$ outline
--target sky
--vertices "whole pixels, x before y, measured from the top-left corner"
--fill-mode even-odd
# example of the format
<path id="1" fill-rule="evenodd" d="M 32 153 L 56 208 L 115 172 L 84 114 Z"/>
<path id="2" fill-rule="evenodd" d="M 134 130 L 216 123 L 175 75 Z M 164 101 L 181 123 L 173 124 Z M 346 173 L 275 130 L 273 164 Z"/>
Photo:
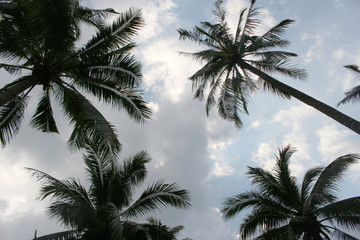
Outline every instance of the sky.
<path id="1" fill-rule="evenodd" d="M 188 79 L 202 64 L 178 53 L 191 52 L 203 49 L 194 42 L 178 40 L 177 28 L 191 29 L 201 21 L 212 21 L 213 1 L 203 0 L 135 0 L 131 1 L 117 0 L 83 0 L 81 4 L 94 8 L 106 8 L 111 7 L 120 12 L 126 11 L 129 7 L 141 8 L 146 24 L 135 39 L 138 45 L 134 53 L 143 65 L 143 82 L 141 86 L 145 97 L 153 111 L 153 117 L 144 125 L 134 123 L 125 112 L 94 102 L 110 122 L 116 126 L 123 149 L 119 159 L 124 159 L 146 148 L 153 160 L 148 165 L 149 176 L 142 189 L 157 179 L 165 179 L 168 183 L 177 182 L 181 187 L 190 190 L 192 207 L 186 210 L 163 208 L 157 216 L 168 226 L 184 225 L 184 230 L 179 233 L 179 239 L 190 238 L 196 240 L 236 240 L 243 213 L 226 222 L 219 211 L 225 198 L 252 189 L 246 174 L 247 166 L 259 167 L 271 170 L 274 164 L 274 156 L 279 149 L 289 144 L 297 149 L 290 163 L 292 173 L 300 179 L 308 168 L 326 165 L 340 156 L 350 153 L 359 153 L 360 137 L 335 121 L 295 99 L 285 100 L 261 90 L 253 95 L 248 106 L 250 114 L 241 116 L 244 124 L 241 130 L 219 117 L 214 109 L 207 117 L 204 102 L 194 101 L 191 83 Z M 344 96 L 344 92 L 359 84 L 355 75 L 343 66 L 350 64 L 360 64 L 360 33 L 356 24 L 360 22 L 360 0 L 321 0 L 317 1 L 267 0 L 257 0 L 257 6 L 261 8 L 262 25 L 258 32 L 265 31 L 287 17 L 297 21 L 287 29 L 285 36 L 291 43 L 287 50 L 299 54 L 291 63 L 307 70 L 308 78 L 304 81 L 274 75 L 280 80 L 334 107 Z M 71 152 L 66 144 L 71 129 L 59 109 L 54 110 L 58 123 L 60 134 L 48 134 L 37 132 L 28 125 L 35 108 L 37 96 L 35 91 L 28 106 L 27 113 L 19 133 L 11 143 L 0 151 L 0 240 L 31 239 L 36 228 L 39 236 L 62 230 L 62 226 L 54 219 L 49 219 L 45 210 L 50 201 L 37 201 L 40 185 L 23 167 L 37 168 L 59 179 L 77 177 L 85 186 L 87 182 L 81 152 Z M 339 190 L 339 198 L 360 196 L 360 164 L 355 164 L 348 170 Z M 248 0 L 226 0 L 223 4 L 228 13 L 227 18 L 231 27 L 235 24 L 241 9 L 248 6 Z M 359 103 L 341 105 L 338 109 L 356 119 L 360 119 Z M 1 86 L 15 78 L 0 69 Z M 82 40 L 88 39 L 93 32 L 85 27 L 82 32 Z"/>

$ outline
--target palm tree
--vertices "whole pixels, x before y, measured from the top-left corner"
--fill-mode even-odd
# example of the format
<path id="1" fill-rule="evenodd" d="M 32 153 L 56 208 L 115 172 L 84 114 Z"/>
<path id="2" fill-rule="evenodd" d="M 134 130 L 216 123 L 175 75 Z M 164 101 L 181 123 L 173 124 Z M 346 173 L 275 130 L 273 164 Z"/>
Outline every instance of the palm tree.
<path id="1" fill-rule="evenodd" d="M 244 113 L 248 114 L 247 103 L 251 93 L 257 89 L 254 74 L 263 81 L 263 88 L 284 98 L 294 97 L 318 110 L 359 134 L 360 134 L 360 123 L 329 106 L 271 77 L 266 73 L 280 73 L 295 78 L 302 79 L 306 77 L 305 71 L 289 65 L 289 58 L 297 55 L 288 51 L 272 50 L 277 47 L 285 47 L 290 43 L 280 37 L 287 27 L 294 21 L 289 19 L 284 20 L 259 37 L 255 33 L 256 28 L 261 22 L 257 18 L 259 11 L 254 6 L 256 0 L 251 0 L 249 10 L 244 9 L 241 11 L 235 34 L 231 34 L 229 26 L 225 19 L 226 11 L 221 7 L 222 1 L 216 1 L 214 14 L 216 23 L 202 22 L 191 31 L 179 28 L 180 40 L 189 39 L 206 47 L 206 50 L 193 53 L 183 53 L 206 63 L 203 67 L 190 77 L 195 91 L 194 98 L 202 100 L 204 96 L 204 91 L 209 86 L 206 107 L 207 112 L 217 104 L 218 113 L 223 118 L 234 122 L 237 127 L 242 127 L 242 122 L 239 114 Z"/>
<path id="2" fill-rule="evenodd" d="M 313 168 L 308 170 L 305 174 L 301 185 L 297 184 L 296 177 L 292 176 L 289 167 L 290 158 L 295 150 L 288 145 L 283 149 L 279 151 L 273 173 L 263 169 L 250 167 L 247 173 L 251 178 L 251 182 L 256 186 L 256 190 L 252 190 L 226 199 L 222 212 L 226 220 L 231 218 L 246 208 L 252 208 L 252 210 L 246 217 L 240 227 L 240 235 L 242 239 L 246 239 L 255 234 L 260 234 L 256 239 L 330 239 L 330 235 L 336 239 L 358 239 L 343 231 L 343 229 L 348 229 L 354 231 L 360 231 L 360 196 L 338 201 L 336 195 L 338 184 L 345 170 L 352 164 L 359 160 L 360 155 L 354 154 L 349 154 L 338 158 L 331 163 L 325 168 Z"/>
<path id="3" fill-rule="evenodd" d="M 347 103 L 353 101 L 353 102 L 358 101 L 360 100 L 360 85 L 357 86 L 353 88 L 349 91 L 345 93 L 346 97 L 339 102 L 338 105 L 339 107 L 339 105 Z M 346 65 L 345 67 L 353 71 L 357 76 L 360 81 L 360 68 L 356 65 Z"/>
<path id="4" fill-rule="evenodd" d="M 178 208 L 186 208 L 190 206 L 188 191 L 181 189 L 175 184 L 167 184 L 162 180 L 157 181 L 147 188 L 136 201 L 132 200 L 135 188 L 143 182 L 147 174 L 145 166 L 150 160 L 149 155 L 144 151 L 138 153 L 131 158 L 125 160 L 118 166 L 116 156 L 103 146 L 104 142 L 93 144 L 88 143 L 85 148 L 87 153 L 83 155 L 90 184 L 88 189 L 82 186 L 79 181 L 73 178 L 68 180 L 62 181 L 36 169 L 27 168 L 42 184 L 39 199 L 51 198 L 51 204 L 48 208 L 49 217 L 55 218 L 65 226 L 72 229 L 58 235 L 64 234 L 82 239 L 152 239 L 161 239 L 172 240 L 181 227 L 171 229 L 151 218 L 148 223 L 141 224 L 132 220 L 145 216 L 161 207 L 170 206 Z M 139 236 L 147 236 L 145 238 Z"/>
<path id="5" fill-rule="evenodd" d="M 13 0 L 12 8 L 0 8 L 0 57 L 6 62 L 0 62 L 0 67 L 13 74 L 25 71 L 24 75 L 0 89 L 0 140 L 2 145 L 8 143 L 18 131 L 27 105 L 29 94 L 37 86 L 42 87 L 43 92 L 31 121 L 31 126 L 43 132 L 59 132 L 53 115 L 52 101 L 57 102 L 61 107 L 63 112 L 70 120 L 73 125 L 73 131 L 69 140 L 70 146 L 81 147 L 84 139 L 88 138 L 101 139 L 107 142 L 109 147 L 115 152 L 119 151 L 120 145 L 114 128 L 91 102 L 87 97 L 92 97 L 118 108 L 124 108 L 135 121 L 144 123 L 150 116 L 151 112 L 137 89 L 141 81 L 141 65 L 130 52 L 135 46 L 131 39 L 143 24 L 140 9 L 130 9 L 126 12 L 121 14 L 109 25 L 104 24 L 106 17 L 113 10 L 93 10 L 82 7 L 74 0 L 53 0 L 45 1 Z M 79 37 L 79 22 L 85 22 L 97 27 L 97 33 L 86 43 L 81 47 L 74 47 Z"/>

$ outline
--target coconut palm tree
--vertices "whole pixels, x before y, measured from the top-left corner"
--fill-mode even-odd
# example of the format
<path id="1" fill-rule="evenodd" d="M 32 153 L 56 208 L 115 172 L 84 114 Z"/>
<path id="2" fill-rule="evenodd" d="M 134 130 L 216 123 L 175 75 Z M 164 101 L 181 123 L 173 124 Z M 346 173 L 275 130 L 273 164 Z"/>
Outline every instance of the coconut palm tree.
<path id="1" fill-rule="evenodd" d="M 0 65 L 4 69 L 11 74 L 25 72 L 22 76 L 0 89 L 0 140 L 2 145 L 8 143 L 18 131 L 25 111 L 30 93 L 39 86 L 43 91 L 30 124 L 38 130 L 45 132 L 59 132 L 53 115 L 52 102 L 57 102 L 73 126 L 73 131 L 69 140 L 70 146 L 81 147 L 83 139 L 90 138 L 97 138 L 107 142 L 109 147 L 115 152 L 119 151 L 120 145 L 114 128 L 91 102 L 90 97 L 118 108 L 124 108 L 135 121 L 144 123 L 149 118 L 151 113 L 140 93 L 137 89 L 141 81 L 141 65 L 130 52 L 135 46 L 132 38 L 143 24 L 140 9 L 131 9 L 118 15 L 117 19 L 110 24 L 105 26 L 106 15 L 112 10 L 103 10 L 93 11 L 75 4 L 76 0 L 52 0 L 46 1 L 12 0 L 13 8 L 0 8 L 0 58 L 4 60 Z M 88 23 L 97 27 L 97 32 L 87 43 L 79 47 L 75 46 L 79 37 L 79 25 L 80 21 Z"/>
<path id="2" fill-rule="evenodd" d="M 349 91 L 345 93 L 346 97 L 339 102 L 338 105 L 339 107 L 339 105 L 347 103 L 353 101 L 353 102 L 358 101 L 360 100 L 360 85 L 357 86 L 353 88 Z M 360 81 L 360 68 L 356 65 L 346 65 L 345 67 L 353 71 L 357 76 Z"/>
<path id="3" fill-rule="evenodd" d="M 216 105 L 219 115 L 223 118 L 234 122 L 236 126 L 241 127 L 242 123 L 240 113 L 248 114 L 247 103 L 250 96 L 257 88 L 254 76 L 262 80 L 264 89 L 285 98 L 294 97 L 318 110 L 359 134 L 360 134 L 360 123 L 329 106 L 279 81 L 266 73 L 279 73 L 297 79 L 302 79 L 306 77 L 305 71 L 289 65 L 289 58 L 297 55 L 293 53 L 275 49 L 285 47 L 290 43 L 280 37 L 287 27 L 294 21 L 289 19 L 284 20 L 260 36 L 256 35 L 256 29 L 261 22 L 257 17 L 260 11 L 254 7 L 256 0 L 251 0 L 250 7 L 241 11 L 235 33 L 232 34 L 225 18 L 226 13 L 221 5 L 223 1 L 216 1 L 214 14 L 216 23 L 202 22 L 200 26 L 195 26 L 193 30 L 179 29 L 180 40 L 188 39 L 198 43 L 208 49 L 193 53 L 181 53 L 191 56 L 197 60 L 205 62 L 204 66 L 190 77 L 195 91 L 194 98 L 202 100 L 205 94 L 204 92 L 209 85 L 209 89 L 206 104 L 206 113 Z"/>
<path id="4" fill-rule="evenodd" d="M 292 176 L 289 167 L 290 158 L 294 152 L 293 148 L 287 145 L 284 149 L 279 150 L 279 154 L 276 158 L 276 164 L 272 172 L 259 168 L 248 167 L 249 171 L 247 172 L 256 188 L 255 190 L 248 191 L 226 199 L 222 212 L 224 215 L 225 219 L 229 219 L 247 208 L 252 208 L 251 212 L 247 215 L 240 226 L 240 233 L 241 239 L 250 239 L 250 236 L 257 234 L 260 235 L 255 239 L 307 239 L 311 240 L 322 239 L 353 239 L 358 239 L 343 231 L 346 229 L 359 232 L 360 228 L 360 196 L 337 201 L 336 190 L 345 170 L 352 164 L 356 162 L 360 159 L 360 155 L 354 154 L 349 154 L 338 158 L 332 162 L 325 168 L 320 167 L 309 169 L 305 174 L 301 185 L 298 184 L 296 177 Z"/>
<path id="5" fill-rule="evenodd" d="M 172 240 L 181 227 L 171 229 L 165 226 L 161 222 L 151 219 L 148 223 L 142 224 L 135 222 L 137 218 L 142 217 L 154 212 L 161 207 L 172 206 L 178 208 L 186 208 L 190 206 L 188 191 L 181 189 L 175 184 L 168 184 L 160 180 L 147 187 L 137 200 L 133 201 L 134 190 L 143 182 L 147 174 L 145 164 L 150 161 L 149 155 L 144 151 L 138 153 L 131 158 L 123 160 L 120 166 L 115 155 L 103 146 L 105 142 L 98 142 L 94 144 L 89 144 L 85 146 L 86 152 L 83 157 L 86 165 L 87 174 L 90 181 L 88 189 L 81 185 L 79 181 L 73 178 L 63 181 L 57 179 L 39 170 L 27 168 L 42 184 L 39 199 L 42 200 L 51 196 L 51 203 L 47 210 L 50 216 L 72 230 L 60 234 L 66 235 L 83 239 L 152 239 L 163 239 Z M 147 236 L 145 238 L 139 236 Z"/>

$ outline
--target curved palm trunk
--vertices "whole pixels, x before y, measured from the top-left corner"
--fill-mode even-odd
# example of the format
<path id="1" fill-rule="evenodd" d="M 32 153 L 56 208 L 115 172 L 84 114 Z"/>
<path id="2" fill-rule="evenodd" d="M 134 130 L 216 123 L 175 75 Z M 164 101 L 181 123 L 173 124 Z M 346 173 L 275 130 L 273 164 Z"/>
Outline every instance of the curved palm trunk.
<path id="1" fill-rule="evenodd" d="M 13 99 L 18 95 L 23 92 L 27 89 L 31 87 L 36 85 L 38 82 L 37 78 L 33 77 L 28 77 L 13 85 L 8 88 L 3 92 L 0 92 L 0 107 L 7 103 L 8 102 Z"/>
<path id="2" fill-rule="evenodd" d="M 241 62 L 239 65 L 246 69 L 247 69 L 267 82 L 282 91 L 286 93 L 308 105 L 314 108 L 333 119 L 343 125 L 355 132 L 360 134 L 360 122 L 344 114 L 330 106 L 308 95 L 277 80 L 260 70 L 256 68 L 245 62 Z"/>

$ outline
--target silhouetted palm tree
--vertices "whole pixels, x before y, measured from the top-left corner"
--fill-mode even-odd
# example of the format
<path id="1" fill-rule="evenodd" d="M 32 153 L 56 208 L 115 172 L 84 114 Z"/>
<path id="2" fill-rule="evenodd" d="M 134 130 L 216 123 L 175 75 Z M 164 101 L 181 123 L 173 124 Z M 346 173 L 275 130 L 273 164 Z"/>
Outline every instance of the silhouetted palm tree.
<path id="1" fill-rule="evenodd" d="M 140 10 L 132 9 L 118 15 L 117 19 L 110 24 L 105 26 L 106 15 L 113 10 L 91 10 L 79 6 L 76 0 L 52 0 L 46 1 L 12 0 L 13 8 L 0 8 L 0 58 L 6 62 L 0 62 L 0 67 L 13 74 L 25 71 L 24 75 L 0 89 L 0 136 L 1 144 L 5 145 L 17 132 L 23 118 L 28 99 L 29 93 L 37 86 L 41 87 L 43 91 L 30 125 L 43 132 L 58 132 L 53 113 L 51 101 L 55 101 L 60 105 L 65 116 L 69 118 L 74 127 L 69 142 L 73 146 L 80 147 L 84 138 L 96 138 L 105 140 L 115 153 L 121 148 L 114 128 L 94 106 L 87 97 L 92 97 L 116 107 L 124 108 L 133 119 L 138 122 L 144 122 L 149 118 L 151 113 L 137 88 L 141 81 L 141 64 L 128 52 L 135 47 L 132 38 L 143 24 Z M 74 47 L 79 37 L 79 21 L 88 23 L 97 27 L 97 33 L 85 44 L 81 47 Z"/>
<path id="2" fill-rule="evenodd" d="M 248 114 L 247 103 L 251 93 L 256 89 L 256 83 L 254 75 L 262 79 L 264 88 L 284 98 L 294 97 L 318 110 L 359 134 L 360 134 L 360 122 L 345 115 L 333 108 L 271 77 L 267 73 L 278 73 L 301 79 L 306 76 L 306 71 L 289 66 L 289 58 L 297 55 L 293 53 L 271 49 L 288 46 L 289 42 L 281 38 L 285 30 L 293 21 L 289 19 L 284 20 L 260 36 L 255 35 L 255 30 L 261 22 L 257 17 L 259 13 L 258 9 L 254 7 L 256 1 L 252 0 L 248 12 L 246 8 L 241 11 L 235 34 L 231 34 L 229 26 L 225 19 L 226 11 L 221 7 L 222 1 L 216 1 L 214 14 L 216 23 L 202 22 L 191 31 L 183 29 L 178 30 L 181 40 L 189 39 L 209 48 L 195 53 L 183 53 L 206 63 L 203 67 L 190 77 L 195 91 L 194 98 L 203 99 L 205 90 L 209 85 L 206 107 L 207 112 L 217 104 L 218 113 L 223 118 L 234 122 L 236 126 L 241 127 L 242 123 L 239 113 L 244 113 Z"/>
<path id="3" fill-rule="evenodd" d="M 132 200 L 135 188 L 143 182 L 147 174 L 145 166 L 151 159 L 145 151 L 140 152 L 133 157 L 125 160 L 119 166 L 116 156 L 103 147 L 104 143 L 100 143 L 86 145 L 86 153 L 83 158 L 85 162 L 90 184 L 88 189 L 82 186 L 79 181 L 73 178 L 63 181 L 57 179 L 39 170 L 27 168 L 42 184 L 40 195 L 41 200 L 51 196 L 51 203 L 48 209 L 49 216 L 57 219 L 65 226 L 74 230 L 60 233 L 57 237 L 63 234 L 83 239 L 119 239 L 123 240 L 138 239 L 159 239 L 170 240 L 175 239 L 175 234 L 183 228 L 179 226 L 172 229 L 151 218 L 148 223 L 143 224 L 132 221 L 154 212 L 161 207 L 172 206 L 178 208 L 186 208 L 190 206 L 188 191 L 181 189 L 175 184 L 167 184 L 162 180 L 155 182 L 142 193 L 136 201 Z"/>
<path id="4" fill-rule="evenodd" d="M 224 204 L 222 211 L 226 219 L 232 218 L 237 214 L 247 208 L 252 208 L 251 213 L 247 215 L 240 227 L 240 236 L 244 239 L 249 239 L 250 236 L 257 234 L 260 235 L 255 239 L 307 239 L 311 240 L 322 239 L 344 239 L 357 239 L 342 230 L 345 229 L 356 231 L 360 231 L 360 196 L 338 201 L 336 195 L 336 190 L 345 170 L 352 164 L 358 161 L 360 156 L 356 154 L 349 154 L 338 158 L 331 163 L 325 168 L 312 168 L 306 172 L 301 185 L 297 184 L 296 177 L 292 176 L 289 167 L 290 158 L 295 151 L 288 146 L 279 151 L 273 173 L 263 169 L 250 167 L 247 174 L 251 176 L 251 182 L 256 186 L 256 190 L 252 190 L 227 199 Z"/>
<path id="5" fill-rule="evenodd" d="M 358 101 L 360 101 L 360 85 L 357 86 L 353 88 L 349 91 L 345 93 L 346 97 L 339 102 L 338 105 L 347 103 L 353 101 L 353 102 Z M 345 67 L 353 71 L 356 75 L 359 81 L 360 79 L 360 68 L 356 65 L 346 65 Z"/>

